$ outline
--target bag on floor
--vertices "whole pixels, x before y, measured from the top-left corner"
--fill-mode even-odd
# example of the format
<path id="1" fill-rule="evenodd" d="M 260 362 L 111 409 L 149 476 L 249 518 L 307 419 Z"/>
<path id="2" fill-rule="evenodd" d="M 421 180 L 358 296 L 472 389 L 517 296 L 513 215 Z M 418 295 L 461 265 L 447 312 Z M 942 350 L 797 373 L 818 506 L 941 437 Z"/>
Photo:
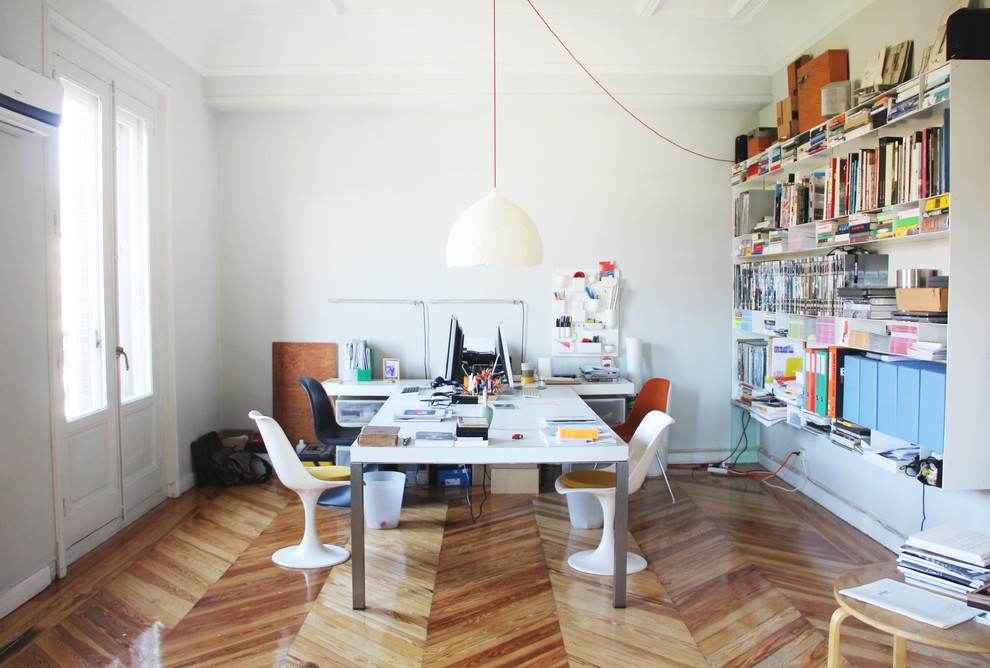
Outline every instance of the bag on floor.
<path id="1" fill-rule="evenodd" d="M 274 474 L 271 465 L 264 459 L 253 453 L 224 446 L 218 434 L 214 431 L 203 435 L 191 444 L 192 463 L 197 485 L 205 486 L 214 485 L 234 485 L 259 483 L 267 481 Z"/>

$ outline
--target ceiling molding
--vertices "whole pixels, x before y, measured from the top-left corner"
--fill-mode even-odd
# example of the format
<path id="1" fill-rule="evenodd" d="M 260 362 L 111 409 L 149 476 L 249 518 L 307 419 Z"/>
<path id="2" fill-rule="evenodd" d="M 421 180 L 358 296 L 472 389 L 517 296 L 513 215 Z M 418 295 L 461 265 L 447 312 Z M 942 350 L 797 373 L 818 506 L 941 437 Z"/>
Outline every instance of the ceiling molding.
<path id="1" fill-rule="evenodd" d="M 637 14 L 642 17 L 654 16 L 662 5 L 667 1 L 665 0 L 643 0 Z"/>

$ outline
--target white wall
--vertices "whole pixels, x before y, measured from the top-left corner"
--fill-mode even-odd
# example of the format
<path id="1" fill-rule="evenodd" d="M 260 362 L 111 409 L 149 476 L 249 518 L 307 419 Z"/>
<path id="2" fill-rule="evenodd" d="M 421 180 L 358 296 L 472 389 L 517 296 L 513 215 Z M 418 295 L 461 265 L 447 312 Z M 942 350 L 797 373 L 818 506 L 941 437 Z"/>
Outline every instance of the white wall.
<path id="1" fill-rule="evenodd" d="M 48 369 L 48 342 L 45 218 L 45 168 L 43 139 L 15 138 L 0 133 L 0 306 L 5 317 L 0 332 L 1 428 L 0 433 L 0 573 L 0 611 L 5 611 L 44 586 L 54 572 L 55 544 Z M 174 268 L 166 307 L 174 311 L 174 335 L 168 345 L 175 347 L 174 369 L 177 398 L 170 411 L 175 422 L 170 455 L 178 458 L 179 482 L 171 490 L 174 494 L 192 485 L 188 445 L 197 435 L 220 425 L 220 397 L 217 246 L 215 221 L 216 171 L 213 115 L 203 106 L 202 79 L 100 0 L 52 0 L 46 4 L 168 87 L 168 124 L 163 128 L 167 167 L 166 201 L 154 203 L 171 214 L 170 236 L 157 249 Z M 6 0 L 0 4 L 0 54 L 40 72 L 44 56 L 42 0 Z"/>
<path id="2" fill-rule="evenodd" d="M 896 476 L 864 463 L 861 456 L 844 450 L 812 435 L 782 425 L 771 429 L 763 429 L 760 439 L 764 462 L 775 470 L 790 451 L 804 449 L 808 452 L 810 475 L 809 482 L 800 482 L 801 465 L 793 460 L 787 479 L 835 513 L 894 550 L 901 544 L 904 536 L 919 530 L 924 517 L 926 528 L 947 522 L 983 530 L 990 526 L 990 491 L 945 491 L 935 488 L 926 488 L 915 480 L 902 475 Z M 934 40 L 936 28 L 944 10 L 952 4 L 947 0 L 932 2 L 928 0 L 877 0 L 817 44 L 801 50 L 814 56 L 827 49 L 849 49 L 850 77 L 861 78 L 866 59 L 882 47 L 910 39 L 914 40 L 914 72 L 917 72 L 922 50 Z M 775 74 L 774 87 L 775 99 L 782 97 L 786 86 L 786 71 Z M 914 266 L 926 266 L 923 261 Z"/>
<path id="3" fill-rule="evenodd" d="M 223 298 L 221 307 L 225 426 L 246 425 L 249 409 L 271 410 L 271 343 L 278 340 L 343 342 L 364 337 L 385 356 L 400 356 L 406 377 L 423 377 L 421 318 L 415 307 L 329 304 L 328 297 L 413 299 L 500 298 L 525 300 L 529 311 L 526 358 L 531 362 L 550 353 L 551 270 L 557 267 L 596 268 L 598 260 L 615 260 L 622 273 L 621 333 L 644 339 L 652 374 L 671 378 L 679 406 L 672 450 L 725 449 L 728 443 L 729 298 L 732 280 L 727 257 L 728 165 L 688 155 L 653 136 L 618 109 L 598 104 L 590 110 L 514 102 L 499 108 L 498 186 L 501 192 L 528 212 L 540 228 L 544 246 L 544 265 L 532 269 L 445 267 L 445 237 L 458 214 L 490 191 L 492 181 L 491 110 L 458 104 L 435 108 L 359 108 L 288 113 L 224 114 L 219 119 L 220 211 Z M 755 121 L 751 113 L 667 110 L 651 112 L 645 120 L 694 150 L 731 158 L 734 137 Z M 471 311 L 467 306 L 430 305 L 431 377 L 442 373 L 449 315 Z M 499 319 L 504 319 L 514 350 L 520 347 L 517 312 L 510 307 L 494 307 L 465 327 L 468 335 L 493 335 Z M 555 368 L 574 368 L 573 359 Z"/>

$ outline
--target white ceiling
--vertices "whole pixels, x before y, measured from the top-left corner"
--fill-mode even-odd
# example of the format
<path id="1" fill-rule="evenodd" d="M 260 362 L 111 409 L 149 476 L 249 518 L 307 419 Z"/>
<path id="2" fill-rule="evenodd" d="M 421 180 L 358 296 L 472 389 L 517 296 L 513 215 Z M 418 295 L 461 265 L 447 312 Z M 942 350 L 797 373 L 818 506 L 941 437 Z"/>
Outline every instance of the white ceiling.
<path id="1" fill-rule="evenodd" d="M 259 105 L 279 106 L 336 103 L 446 103 L 453 97 L 482 99 L 490 91 L 490 78 L 481 76 L 492 68 L 492 1 L 486 0 L 147 0 L 107 0 L 206 79 L 207 101 L 219 109 Z M 769 76 L 872 0 L 531 0 L 535 7 L 576 57 L 612 91 L 645 106 L 666 106 L 758 109 L 771 102 Z M 594 82 L 579 68 L 525 0 L 496 0 L 500 99 L 566 99 L 604 97 Z"/>

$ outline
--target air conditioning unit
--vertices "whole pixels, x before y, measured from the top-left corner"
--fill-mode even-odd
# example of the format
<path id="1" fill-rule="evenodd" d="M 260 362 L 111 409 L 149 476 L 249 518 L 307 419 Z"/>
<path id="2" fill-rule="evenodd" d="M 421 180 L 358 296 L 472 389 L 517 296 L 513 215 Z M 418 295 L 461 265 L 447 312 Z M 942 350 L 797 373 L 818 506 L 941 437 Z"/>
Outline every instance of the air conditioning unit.
<path id="1" fill-rule="evenodd" d="M 15 136 L 37 135 L 48 136 L 55 132 L 61 120 L 63 89 L 59 82 L 41 75 L 8 59 L 0 57 L 0 131 Z"/>

